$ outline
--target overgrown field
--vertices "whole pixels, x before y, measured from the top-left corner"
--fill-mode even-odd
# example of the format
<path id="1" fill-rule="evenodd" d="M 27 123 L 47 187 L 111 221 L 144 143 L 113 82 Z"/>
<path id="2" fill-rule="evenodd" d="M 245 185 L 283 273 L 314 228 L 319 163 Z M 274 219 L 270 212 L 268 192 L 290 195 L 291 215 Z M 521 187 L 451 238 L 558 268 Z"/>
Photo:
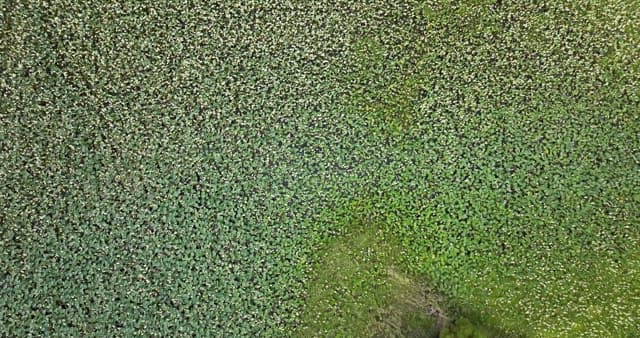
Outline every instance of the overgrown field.
<path id="1" fill-rule="evenodd" d="M 322 336 L 427 336 L 467 319 L 486 335 L 538 337 L 635 337 L 640 335 L 640 8 L 634 0 L 528 1 L 216 1 L 0 1 L 0 336 L 188 336 L 245 337 Z"/>

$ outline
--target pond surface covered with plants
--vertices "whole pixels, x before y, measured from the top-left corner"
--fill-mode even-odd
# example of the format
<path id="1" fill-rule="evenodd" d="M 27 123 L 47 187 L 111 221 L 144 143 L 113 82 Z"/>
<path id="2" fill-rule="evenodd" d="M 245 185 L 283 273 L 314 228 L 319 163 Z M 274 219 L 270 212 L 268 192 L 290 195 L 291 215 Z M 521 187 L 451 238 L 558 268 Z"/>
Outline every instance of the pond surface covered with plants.
<path id="1" fill-rule="evenodd" d="M 160 1 L 33 1 L 0 2 L 0 332 L 9 336 L 109 335 L 254 337 L 313 336 L 419 336 L 632 337 L 640 334 L 640 39 L 639 4 L 630 0 L 587 0 L 570 2 L 444 1 Z"/>

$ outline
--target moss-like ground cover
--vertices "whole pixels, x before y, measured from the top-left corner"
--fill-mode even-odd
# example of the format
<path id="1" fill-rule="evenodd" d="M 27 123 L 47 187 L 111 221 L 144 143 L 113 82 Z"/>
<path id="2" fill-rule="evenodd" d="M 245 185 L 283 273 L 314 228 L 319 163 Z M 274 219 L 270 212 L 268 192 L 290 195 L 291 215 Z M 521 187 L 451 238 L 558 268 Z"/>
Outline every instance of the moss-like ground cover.
<path id="1" fill-rule="evenodd" d="M 277 1 L 230 2 L 122 1 L 1 1 L 0 39 L 0 334 L 10 336 L 128 335 L 283 336 L 408 336 L 435 333 L 448 323 L 443 335 L 482 332 L 497 336 L 566 337 L 633 337 L 640 334 L 640 193 L 640 37 L 639 6 L 631 0 L 587 0 L 575 2 L 433 1 Z"/>

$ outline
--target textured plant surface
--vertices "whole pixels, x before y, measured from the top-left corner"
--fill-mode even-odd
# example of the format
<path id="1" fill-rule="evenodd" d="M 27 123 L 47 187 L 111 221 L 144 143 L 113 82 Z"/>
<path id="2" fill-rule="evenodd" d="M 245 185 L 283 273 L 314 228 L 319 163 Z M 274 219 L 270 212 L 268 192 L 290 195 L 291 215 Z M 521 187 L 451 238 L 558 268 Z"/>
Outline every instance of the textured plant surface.
<path id="1" fill-rule="evenodd" d="M 335 268 L 350 288 L 358 277 L 370 284 L 358 286 L 371 293 L 352 303 L 355 313 L 366 313 L 361 304 L 371 304 L 372 314 L 387 310 L 393 292 L 382 287 L 388 266 L 429 281 L 461 315 L 506 334 L 539 337 L 633 337 L 640 331 L 640 37 L 639 6 L 631 0 L 534 1 L 266 1 L 1 1 L 0 9 L 0 336 L 132 335 L 287 336 L 302 332 L 318 334 L 349 317 L 349 312 L 319 320 L 310 311 L 325 311 L 337 286 L 329 283 L 325 295 L 318 290 L 326 250 L 336 244 L 346 249 L 328 262 L 349 263 L 356 250 L 377 249 L 379 263 Z M 377 239 L 350 245 L 355 223 L 375 228 Z M 354 319 L 353 327 L 369 327 L 369 315 Z"/>

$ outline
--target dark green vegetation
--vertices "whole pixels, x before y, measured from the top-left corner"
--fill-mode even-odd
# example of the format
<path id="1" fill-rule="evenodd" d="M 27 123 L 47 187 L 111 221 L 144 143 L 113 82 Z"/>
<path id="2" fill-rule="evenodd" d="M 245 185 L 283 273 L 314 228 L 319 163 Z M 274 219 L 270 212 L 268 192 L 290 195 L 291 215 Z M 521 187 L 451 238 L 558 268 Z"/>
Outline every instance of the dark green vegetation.
<path id="1" fill-rule="evenodd" d="M 541 337 L 638 336 L 640 307 L 640 24 L 635 0 L 587 0 L 568 3 L 487 1 L 378 1 L 366 2 L 249 1 L 242 4 L 162 1 L 54 1 L 1 1 L 0 43 L 0 326 L 2 335 L 143 335 L 286 336 L 295 333 L 321 335 L 333 327 L 348 335 L 372 333 L 408 335 L 433 326 L 425 312 L 434 305 L 505 334 Z"/>
<path id="2" fill-rule="evenodd" d="M 461 318 L 449 326 L 440 331 L 439 336 L 441 338 L 481 338 L 490 337 L 490 333 L 478 327 L 465 318 Z"/>

